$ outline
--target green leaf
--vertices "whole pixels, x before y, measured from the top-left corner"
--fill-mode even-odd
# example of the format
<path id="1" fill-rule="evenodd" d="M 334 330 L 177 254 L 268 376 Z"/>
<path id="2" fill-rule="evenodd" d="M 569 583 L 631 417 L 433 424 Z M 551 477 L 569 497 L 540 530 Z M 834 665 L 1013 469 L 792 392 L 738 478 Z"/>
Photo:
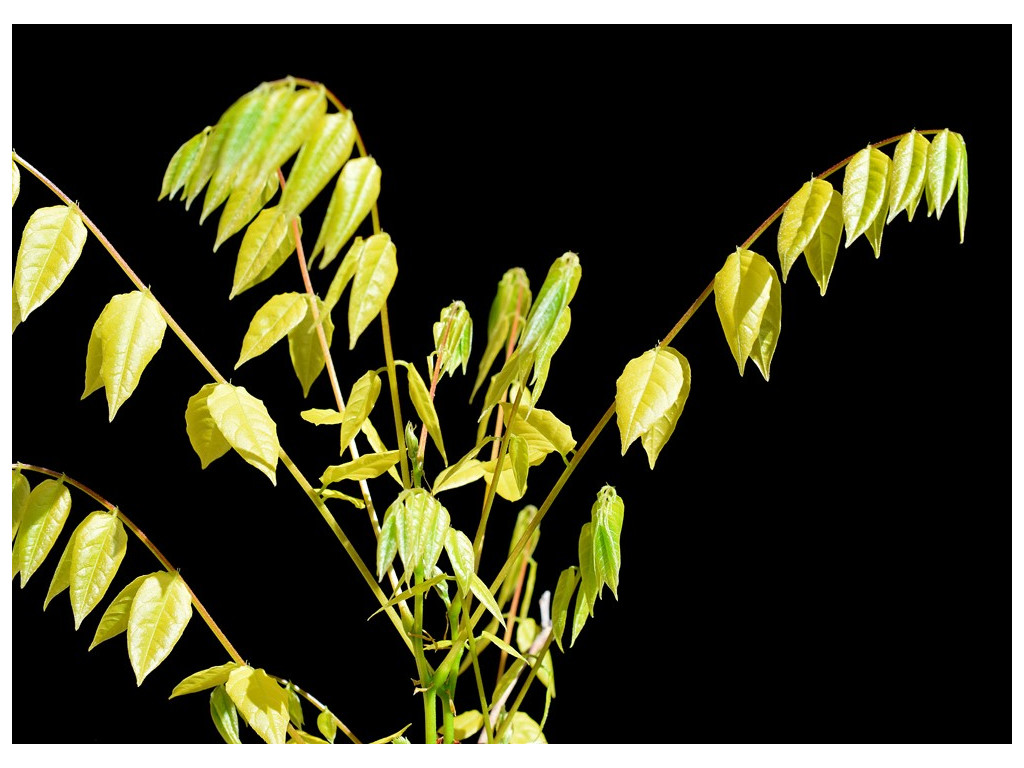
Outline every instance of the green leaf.
<path id="1" fill-rule="evenodd" d="M 20 172 L 16 162 L 12 158 L 12 208 L 16 201 L 20 191 Z"/>
<path id="2" fill-rule="evenodd" d="M 507 271 L 499 282 L 496 295 L 491 306 L 488 322 L 488 341 L 478 371 L 478 375 L 471 394 L 471 401 L 484 381 L 499 353 L 506 348 L 513 325 L 517 327 L 516 336 L 521 330 L 531 306 L 532 298 L 526 273 L 522 268 L 517 267 Z"/>
<path id="3" fill-rule="evenodd" d="M 562 638 L 567 620 L 568 606 L 576 587 L 577 581 L 577 567 L 571 566 L 561 572 L 556 587 L 552 603 L 552 632 L 555 640 L 563 654 Z"/>
<path id="4" fill-rule="evenodd" d="M 453 720 L 454 739 L 460 742 L 464 742 L 480 731 L 484 723 L 483 715 L 477 710 L 469 710 L 456 715 Z M 443 726 L 437 729 L 439 734 L 444 731 Z"/>
<path id="5" fill-rule="evenodd" d="M 462 301 L 455 301 L 450 305 L 442 309 L 439 321 L 433 324 L 433 335 L 435 347 L 435 355 L 440 355 L 442 342 L 444 342 L 444 353 L 442 357 L 441 375 L 453 376 L 455 371 L 460 365 L 465 375 L 472 347 L 473 329 L 472 319 Z M 449 329 L 449 318 L 451 322 Z"/>
<path id="6" fill-rule="evenodd" d="M 540 726 L 528 715 L 518 710 L 512 717 L 511 723 L 508 728 L 508 733 L 511 733 L 511 738 L 508 743 L 513 744 L 522 744 L 547 743 L 546 739 L 541 731 Z"/>
<path id="7" fill-rule="evenodd" d="M 585 593 L 591 616 L 597 599 L 601 594 L 604 583 L 598 574 L 594 546 L 594 530 L 595 526 L 593 522 L 588 522 L 581 527 L 578 547 L 581 581 L 581 594 Z"/>
<path id="8" fill-rule="evenodd" d="M 186 184 L 193 174 L 198 168 L 200 159 L 204 150 L 212 128 L 208 126 L 198 134 L 187 141 L 175 152 L 170 161 L 164 175 L 158 200 L 162 200 L 165 196 L 169 196 L 168 200 L 173 200 L 175 194 L 181 189 L 184 197 Z"/>
<path id="9" fill-rule="evenodd" d="M 234 367 L 238 368 L 245 362 L 269 350 L 272 346 L 286 337 L 290 331 L 298 325 L 306 315 L 308 307 L 306 294 L 291 292 L 274 296 L 263 305 L 256 313 L 243 340 L 239 358 Z"/>
<path id="10" fill-rule="evenodd" d="M 20 470 L 12 470 L 12 542 L 14 540 L 24 515 L 31 490 L 30 484 L 27 478 L 23 475 Z"/>
<path id="11" fill-rule="evenodd" d="M 847 165 L 845 173 L 842 193 L 843 201 L 843 214 L 847 235 L 846 248 L 868 229 L 882 210 L 888 198 L 888 182 L 891 163 L 889 157 L 877 149 L 869 146 L 856 154 Z"/>
<path id="12" fill-rule="evenodd" d="M 328 489 L 320 492 L 321 498 L 326 499 L 331 498 L 343 500 L 360 509 L 365 509 L 365 502 L 361 499 L 351 496 L 336 490 Z"/>
<path id="13" fill-rule="evenodd" d="M 43 606 L 45 612 L 52 599 L 70 587 L 71 563 L 71 556 L 76 544 L 77 529 L 72 534 L 63 552 L 53 575 Z"/>
<path id="14" fill-rule="evenodd" d="M 328 290 L 324 302 L 330 310 L 337 304 L 345 288 L 355 274 L 365 243 L 363 237 L 356 237 L 345 256 L 339 264 Z"/>
<path id="15" fill-rule="evenodd" d="M 355 142 L 356 130 L 351 111 L 341 113 L 321 114 L 314 122 L 305 143 L 301 149 L 289 174 L 287 185 L 279 204 L 287 218 L 292 218 L 305 209 L 342 167 L 350 156 Z"/>
<path id="16" fill-rule="evenodd" d="M 524 356 L 534 354 L 543 341 L 556 332 L 562 313 L 575 294 L 581 275 L 581 269 L 579 259 L 575 253 L 567 252 L 553 263 L 533 305 L 517 347 Z"/>
<path id="17" fill-rule="evenodd" d="M 534 373 L 530 383 L 534 385 L 533 398 L 534 402 L 539 400 L 549 374 L 551 359 L 566 337 L 571 325 L 571 309 L 567 306 L 563 310 L 550 335 L 544 338 L 538 346 L 534 363 Z"/>
<path id="18" fill-rule="evenodd" d="M 290 737 L 285 743 L 290 744 L 325 745 L 330 743 L 302 730 L 296 730 L 296 731 L 300 740 Z"/>
<path id="19" fill-rule="evenodd" d="M 874 252 L 876 259 L 880 257 L 881 241 L 888 211 L 886 202 L 881 208 L 878 214 L 866 231 L 865 234 Z"/>
<path id="20" fill-rule="evenodd" d="M 191 444 L 201 461 L 201 468 L 205 469 L 210 463 L 224 455 L 231 447 L 220 431 L 208 408 L 207 399 L 218 385 L 213 382 L 202 387 L 198 393 L 189 399 L 185 413 L 186 429 Z"/>
<path id="21" fill-rule="evenodd" d="M 337 726 L 333 715 L 329 709 L 325 709 L 317 716 L 317 726 L 319 730 L 329 743 L 334 743 L 337 731 Z"/>
<path id="22" fill-rule="evenodd" d="M 778 233 L 778 250 L 784 283 L 796 260 L 813 238 L 833 197 L 833 188 L 827 181 L 811 178 L 790 200 L 783 214 Z"/>
<path id="23" fill-rule="evenodd" d="M 90 341 L 86 366 L 86 396 L 97 388 L 95 377 L 97 354 L 99 358 L 99 377 L 105 389 L 108 405 L 108 417 L 111 422 L 118 410 L 134 391 L 144 370 L 161 346 L 166 324 L 158 304 L 148 292 L 135 291 L 112 297 L 96 321 Z"/>
<path id="24" fill-rule="evenodd" d="M 13 292 L 19 306 L 19 317 L 23 321 L 59 288 L 81 255 L 87 236 L 86 228 L 77 209 L 62 205 L 37 209 L 31 216 L 24 229 L 17 257 L 14 275 Z"/>
<path id="25" fill-rule="evenodd" d="M 223 683 L 212 690 L 210 701 L 210 714 L 215 726 L 226 744 L 241 744 L 239 733 L 237 710 L 234 703 L 228 694 Z"/>
<path id="26" fill-rule="evenodd" d="M 411 489 L 401 497 L 402 507 L 397 518 L 398 552 L 407 571 L 412 574 L 419 568 L 427 570 L 435 565 L 442 549 L 450 522 L 449 513 L 439 502 L 422 489 Z"/>
<path id="27" fill-rule="evenodd" d="M 388 450 L 379 435 L 369 418 L 366 418 L 363 422 L 360 428 L 370 445 L 372 450 L 376 453 L 381 454 L 387 453 Z M 402 483 L 397 471 L 393 467 L 388 469 L 388 473 L 394 480 L 401 487 Z"/>
<path id="28" fill-rule="evenodd" d="M 682 384 L 676 398 L 666 411 L 658 418 L 650 426 L 641 436 L 641 441 L 649 460 L 649 466 L 653 470 L 658 456 L 673 433 L 689 394 L 691 383 L 691 370 L 687 359 L 675 349 L 670 347 L 662 349 L 677 358 L 682 372 Z"/>
<path id="29" fill-rule="evenodd" d="M 522 653 L 528 653 L 536 637 L 540 630 L 539 624 L 532 618 L 520 619 L 517 624 L 516 633 L 516 644 Z"/>
<path id="30" fill-rule="evenodd" d="M 298 695 L 290 683 L 286 685 L 286 691 L 288 695 L 288 706 L 289 718 L 296 728 L 301 729 L 304 723 L 304 719 L 301 702 Z M 317 740 L 316 737 L 310 737 Z M 302 735 L 308 736 L 306 733 Z"/>
<path id="31" fill-rule="evenodd" d="M 400 451 L 396 450 L 381 454 L 368 454 L 340 465 L 334 465 L 327 468 L 320 479 L 322 484 L 326 486 L 346 479 L 355 481 L 374 478 L 383 474 L 400 460 Z"/>
<path id="32" fill-rule="evenodd" d="M 820 289 L 821 295 L 824 296 L 838 253 L 843 229 L 842 196 L 838 191 L 833 190 L 831 201 L 815 233 L 804 250 L 805 260 Z"/>
<path id="33" fill-rule="evenodd" d="M 961 163 L 958 178 L 958 204 L 960 235 L 960 243 L 963 244 L 968 206 L 968 159 L 966 147 L 966 143 L 961 134 L 957 133 L 956 136 L 959 140 L 961 144 Z"/>
<path id="34" fill-rule="evenodd" d="M 303 390 L 303 397 L 307 396 L 312 385 L 325 367 L 325 358 L 310 304 L 310 309 L 299 324 L 288 333 L 289 350 L 293 368 Z M 316 298 L 317 306 L 327 343 L 329 348 L 333 338 L 334 325 L 328 309 L 320 299 Z"/>
<path id="35" fill-rule="evenodd" d="M 244 388 L 222 383 L 216 385 L 207 398 L 207 406 L 214 422 L 226 441 L 237 451 L 242 458 L 262 472 L 276 485 L 276 466 L 280 450 L 276 430 L 276 425 L 270 417 L 263 402 L 249 394 Z"/>
<path id="36" fill-rule="evenodd" d="M 333 409 L 325 409 L 313 408 L 300 412 L 300 416 L 305 420 L 315 425 L 341 425 L 343 418 L 343 414 Z"/>
<path id="37" fill-rule="evenodd" d="M 519 351 L 515 351 L 506 361 L 499 373 L 493 376 L 486 392 L 483 410 L 480 418 L 481 422 L 491 409 L 504 398 L 506 392 L 513 384 L 525 376 L 529 368 L 529 360 L 521 357 Z"/>
<path id="38" fill-rule="evenodd" d="M 85 381 L 85 386 L 80 399 L 84 399 L 103 386 L 101 371 L 103 358 L 102 349 L 102 341 L 100 331 L 102 325 L 103 311 L 95 324 L 91 332 L 87 350 Z"/>
<path id="39" fill-rule="evenodd" d="M 341 171 L 325 215 L 322 227 L 313 251 L 314 257 L 323 250 L 324 254 L 320 263 L 320 269 L 324 269 L 337 255 L 372 209 L 379 195 L 381 179 L 381 170 L 373 158 L 364 157 L 350 160 Z"/>
<path id="40" fill-rule="evenodd" d="M 473 594 L 481 603 L 499 622 L 504 627 L 505 621 L 497 602 L 487 586 L 475 572 L 470 576 L 470 589 Z"/>
<path id="41" fill-rule="evenodd" d="M 588 616 L 592 614 L 592 609 L 588 602 L 585 590 L 581 587 L 577 594 L 575 605 L 572 634 L 570 644 L 572 648 L 579 634 L 586 623 Z"/>
<path id="42" fill-rule="evenodd" d="M 234 272 L 232 289 L 229 295 L 230 300 L 270 276 L 264 273 L 283 249 L 287 249 L 283 261 L 294 248 L 294 239 L 291 231 L 290 220 L 283 216 L 278 205 L 261 211 L 247 229 L 240 246 Z"/>
<path id="43" fill-rule="evenodd" d="M 600 583 L 609 585 L 617 601 L 617 591 L 621 561 L 620 538 L 625 506 L 613 487 L 605 485 L 599 492 L 595 503 L 592 508 L 592 538 L 595 574 Z"/>
<path id="44" fill-rule="evenodd" d="M 445 549 L 454 572 L 460 593 L 464 598 L 470 593 L 472 577 L 475 572 L 475 556 L 472 542 L 465 533 L 449 526 L 445 536 Z"/>
<path id="45" fill-rule="evenodd" d="M 418 595 L 429 591 L 437 585 L 441 584 L 449 577 L 441 571 L 434 576 L 396 595 L 375 611 L 367 620 L 371 619 L 388 608 L 410 599 Z"/>
<path id="46" fill-rule="evenodd" d="M 79 526 L 72 539 L 74 545 L 70 562 L 70 598 L 75 620 L 75 630 L 79 628 L 83 619 L 93 610 L 106 593 L 126 553 L 127 537 L 122 522 L 116 515 L 106 511 L 97 511 L 90 514 Z"/>
<path id="47" fill-rule="evenodd" d="M 385 232 L 368 238 L 364 245 L 356 268 L 351 291 L 348 318 L 350 349 L 353 349 L 360 335 L 380 312 L 384 305 L 397 277 L 396 247 Z"/>
<path id="48" fill-rule="evenodd" d="M 485 638 L 502 650 L 518 659 L 526 661 L 524 657 L 510 645 L 505 642 L 494 634 L 484 630 L 479 633 L 480 636 Z"/>
<path id="49" fill-rule="evenodd" d="M 716 307 L 727 342 L 737 362 L 739 373 L 743 375 L 746 359 L 753 358 L 767 380 L 770 362 L 777 340 L 781 318 L 781 286 L 776 272 L 763 256 L 749 250 L 737 249 L 727 260 L 715 278 L 715 295 Z"/>
<path id="50" fill-rule="evenodd" d="M 527 432 L 531 431 L 541 438 L 564 458 L 570 452 L 575 449 L 576 443 L 569 426 L 562 422 L 550 411 L 538 408 L 532 408 L 523 419 L 518 413 L 512 427 L 513 433 L 524 435 L 533 448 L 533 442 Z"/>
<path id="51" fill-rule="evenodd" d="M 526 545 L 516 558 L 501 586 L 498 597 L 500 604 L 504 605 L 511 598 L 518 575 L 522 569 L 524 560 L 528 560 L 535 551 L 539 542 L 540 530 L 539 524 L 533 531 Z M 519 511 L 509 542 L 508 554 L 511 555 L 516 546 L 531 524 L 538 511 L 537 507 L 533 505 L 527 505 Z"/>
<path id="52" fill-rule="evenodd" d="M 146 574 L 138 577 L 126 586 L 110 603 L 102 616 L 98 625 L 92 642 L 89 647 L 90 651 L 99 644 L 126 631 L 128 627 L 131 608 L 136 594 L 140 586 L 150 575 Z"/>
<path id="53" fill-rule="evenodd" d="M 935 208 L 936 218 L 940 218 L 946 204 L 951 197 L 956 186 L 962 162 L 964 149 L 958 135 L 946 129 L 934 136 L 929 146 L 926 187 Z"/>
<path id="54" fill-rule="evenodd" d="M 63 483 L 56 480 L 48 479 L 41 482 L 30 492 L 13 549 L 12 557 L 16 571 L 21 573 L 21 588 L 27 584 L 30 578 L 43 562 L 57 540 L 67 518 L 71 505 L 70 493 Z"/>
<path id="55" fill-rule="evenodd" d="M 429 434 L 441 455 L 445 465 L 449 465 L 444 447 L 438 416 L 429 392 L 423 380 L 420 376 L 414 365 L 410 363 L 406 366 L 409 391 L 409 396 L 420 419 L 426 426 Z"/>
<path id="56" fill-rule="evenodd" d="M 381 389 L 381 381 L 377 373 L 373 371 L 368 371 L 355 382 L 350 392 L 342 422 L 340 440 L 342 451 L 346 450 L 349 444 L 360 431 L 363 424 L 371 413 Z"/>
<path id="57" fill-rule="evenodd" d="M 913 130 L 899 141 L 894 151 L 888 197 L 889 212 L 887 218 L 887 223 L 892 221 L 901 211 L 906 210 L 910 222 L 925 183 L 929 142 L 925 137 Z"/>
<path id="58" fill-rule="evenodd" d="M 635 440 L 646 433 L 670 411 L 684 388 L 689 389 L 688 364 L 684 370 L 682 363 L 686 359 L 673 351 L 655 348 L 628 362 L 616 383 L 615 407 L 620 434 L 622 456 Z"/>
<path id="59" fill-rule="evenodd" d="M 405 491 L 388 507 L 382 522 L 378 539 L 376 558 L 377 574 L 378 580 L 382 580 L 385 573 L 389 570 L 398 551 L 399 539 L 399 521 L 403 514 Z"/>
<path id="60" fill-rule="evenodd" d="M 240 666 L 235 662 L 231 661 L 224 664 L 208 668 L 192 674 L 175 686 L 169 698 L 173 699 L 178 696 L 199 692 L 220 686 L 227 682 L 230 672 Z"/>
<path id="61" fill-rule="evenodd" d="M 518 489 L 520 497 L 524 494 L 527 486 L 528 472 L 530 464 L 529 448 L 525 439 L 517 435 L 511 435 L 508 444 L 508 455 L 507 460 L 512 470 L 514 479 Z"/>
<path id="62" fill-rule="evenodd" d="M 247 722 L 265 742 L 273 744 L 282 744 L 286 742 L 287 726 L 289 721 L 287 693 L 278 683 L 261 669 L 254 669 L 248 666 L 241 666 L 231 672 L 225 688 L 238 711 Z"/>
<path id="63" fill-rule="evenodd" d="M 495 438 L 487 438 L 454 464 L 439 473 L 432 486 L 432 491 L 435 496 L 442 491 L 460 487 L 473 482 L 485 476 L 486 472 L 483 468 L 483 463 L 475 458 L 483 446 L 492 441 Z"/>
<path id="64" fill-rule="evenodd" d="M 157 572 L 149 575 L 138 587 L 130 611 L 127 630 L 129 659 L 135 672 L 138 685 L 165 659 L 180 638 L 192 614 L 191 594 L 178 573 Z"/>

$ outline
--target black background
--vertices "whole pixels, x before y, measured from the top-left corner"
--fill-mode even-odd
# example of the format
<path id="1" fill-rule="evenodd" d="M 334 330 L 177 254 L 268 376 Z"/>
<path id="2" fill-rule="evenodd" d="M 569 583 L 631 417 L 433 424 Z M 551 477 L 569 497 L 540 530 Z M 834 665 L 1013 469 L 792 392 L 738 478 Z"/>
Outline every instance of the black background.
<path id="1" fill-rule="evenodd" d="M 954 200 L 943 219 L 901 216 L 887 228 L 879 261 L 863 238 L 841 253 L 825 299 L 801 262 L 783 291 L 784 322 L 768 385 L 751 363 L 740 379 L 710 300 L 674 343 L 694 369 L 690 400 L 653 473 L 638 443 L 621 459 L 615 426 L 603 434 L 542 525 L 537 594 L 576 560 L 576 539 L 600 485 L 614 484 L 626 503 L 620 601 L 604 598 L 571 652 L 554 655 L 558 692 L 545 733 L 552 742 L 1008 742 L 1010 710 L 1008 469 L 1010 28 L 441 28 L 283 27 L 77 28 L 52 49 L 52 30 L 14 29 L 13 145 L 79 203 L 219 369 L 267 403 L 285 447 L 310 479 L 337 460 L 335 434 L 299 420 L 300 408 L 333 406 L 325 374 L 304 403 L 283 345 L 232 372 L 248 321 L 269 295 L 302 289 L 295 263 L 228 303 L 238 236 L 212 255 L 216 215 L 200 228 L 197 209 L 156 200 L 164 168 L 176 148 L 257 83 L 291 74 L 325 82 L 354 112 L 363 137 L 384 171 L 380 220 L 397 244 L 400 275 L 389 302 L 396 358 L 423 361 L 440 307 L 463 298 L 476 322 L 475 355 L 483 350 L 488 309 L 499 277 L 512 265 L 527 269 L 536 292 L 552 260 L 572 249 L 584 265 L 570 335 L 556 356 L 541 405 L 557 412 L 581 442 L 611 401 L 623 364 L 656 344 L 748 234 L 807 179 L 869 143 L 909 130 L 948 127 L 965 135 L 971 158 L 971 214 L 960 246 Z M 184 431 L 184 404 L 209 378 L 169 332 L 133 396 L 109 425 L 102 393 L 79 402 L 89 330 L 109 296 L 133 289 L 93 237 L 64 287 L 13 334 L 13 459 L 63 470 L 118 504 L 172 560 L 247 660 L 313 691 L 366 741 L 423 719 L 412 690 L 413 664 L 376 605 L 354 568 L 282 466 L 277 489 L 232 452 L 202 472 Z M 24 590 L 12 587 L 13 740 L 17 742 L 188 742 L 216 740 L 205 694 L 166 701 L 179 679 L 227 658 L 197 615 L 172 655 L 137 690 L 121 638 L 87 651 L 101 608 L 75 634 L 66 596 L 40 611 L 58 551 Z M 473 444 L 477 409 L 466 407 L 477 356 L 468 377 L 442 381 L 437 400 L 450 457 Z M 384 365 L 377 321 L 349 354 L 342 309 L 334 349 L 344 392 L 364 370 Z M 489 582 L 503 560 L 517 505 L 497 502 L 481 572 Z M 475 531 L 482 485 L 443 496 L 456 528 Z M 25 172 L 14 216 L 15 243 L 32 209 L 58 201 Z M 374 549 L 364 513 L 339 505 L 334 512 L 370 563 Z M 134 539 L 111 592 L 158 565 Z M 559 473 L 557 457 L 531 472 L 527 502 L 539 504 Z M 375 421 L 388 444 L 395 443 L 388 398 L 381 396 Z M 61 543 L 95 504 L 78 493 Z M 753 248 L 778 265 L 773 226 Z M 395 491 L 386 478 L 371 485 L 380 510 Z M 461 709 L 477 705 L 469 676 L 456 697 Z M 539 720 L 543 698 L 531 694 L 525 707 Z M 307 248 L 320 225 L 308 214 Z M 313 272 L 322 294 L 330 273 Z"/>

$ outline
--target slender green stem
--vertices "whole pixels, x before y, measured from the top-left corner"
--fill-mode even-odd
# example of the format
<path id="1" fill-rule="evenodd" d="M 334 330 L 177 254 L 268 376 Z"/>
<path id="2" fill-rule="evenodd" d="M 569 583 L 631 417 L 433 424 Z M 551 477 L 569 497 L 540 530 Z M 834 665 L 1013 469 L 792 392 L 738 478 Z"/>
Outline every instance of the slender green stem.
<path id="1" fill-rule="evenodd" d="M 337 715 L 313 696 L 298 686 L 293 682 L 281 677 L 271 675 L 274 679 L 283 684 L 288 683 L 295 692 L 307 700 L 317 709 L 321 712 L 329 712 L 336 726 L 340 730 L 349 738 L 352 743 L 358 744 L 362 743 Z"/>
<path id="2" fill-rule="evenodd" d="M 436 703 L 437 691 L 433 688 L 429 688 L 423 692 L 425 731 L 425 744 L 435 744 L 437 732 L 436 719 Z"/>
<path id="3" fill-rule="evenodd" d="M 493 475 L 487 488 L 487 492 L 480 519 L 474 541 L 475 569 L 479 569 L 486 528 L 506 455 L 511 431 L 506 430 L 501 441 Z M 520 384 L 510 412 L 509 420 L 510 424 L 514 419 L 520 405 L 525 388 Z M 503 407 L 503 403 L 498 403 L 497 407 L 499 411 Z"/>
<path id="4" fill-rule="evenodd" d="M 454 722 L 453 699 L 446 687 L 442 687 L 439 691 L 441 700 L 444 744 L 452 744 L 454 741 Z"/>
<path id="5" fill-rule="evenodd" d="M 490 720 L 488 703 L 480 669 L 476 647 L 476 641 L 471 631 L 469 636 L 470 642 L 469 642 L 472 664 L 477 685 L 477 690 L 480 703 L 480 711 L 483 715 L 485 727 L 488 739 L 488 743 L 494 743 L 494 735 Z M 469 618 L 468 611 L 464 611 L 464 620 L 468 621 Z"/>
<path id="6" fill-rule="evenodd" d="M 550 632 L 538 654 L 535 661 L 531 666 L 531 670 L 518 695 L 504 720 L 499 727 L 494 737 L 500 742 L 505 731 L 511 722 L 513 717 L 518 710 L 526 694 L 536 677 L 538 671 L 545 656 L 548 652 L 554 635 Z"/>

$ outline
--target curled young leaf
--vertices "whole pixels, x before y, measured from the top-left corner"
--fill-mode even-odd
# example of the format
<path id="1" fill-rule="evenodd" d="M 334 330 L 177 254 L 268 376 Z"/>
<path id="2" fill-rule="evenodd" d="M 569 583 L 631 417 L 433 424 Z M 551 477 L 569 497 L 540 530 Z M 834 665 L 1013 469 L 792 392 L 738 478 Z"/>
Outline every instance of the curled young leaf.
<path id="1" fill-rule="evenodd" d="M 563 312 L 575 294 L 581 275 L 581 268 L 578 256 L 574 253 L 568 252 L 553 263 L 533 305 L 520 339 L 518 348 L 524 356 L 533 361 L 533 356 L 543 341 L 556 332 Z"/>
<path id="2" fill-rule="evenodd" d="M 716 274 L 714 286 L 716 307 L 725 336 L 742 376 L 747 358 L 753 358 L 767 381 L 771 361 L 781 324 L 781 286 L 776 272 L 763 256 L 749 250 L 737 249 L 726 261 L 722 269 Z"/>
<path id="3" fill-rule="evenodd" d="M 499 282 L 496 295 L 492 303 L 488 320 L 487 343 L 479 368 L 478 375 L 471 394 L 471 401 L 485 379 L 499 353 L 510 344 L 514 347 L 516 338 L 510 338 L 514 326 L 517 338 L 530 310 L 532 299 L 527 274 L 522 268 L 517 267 L 507 271 Z"/>
<path id="4" fill-rule="evenodd" d="M 14 275 L 13 294 L 18 304 L 20 321 L 24 321 L 60 287 L 81 255 L 87 236 L 87 231 L 77 208 L 60 205 L 35 210 L 24 229 L 18 252 Z"/>
<path id="5" fill-rule="evenodd" d="M 129 659 L 135 672 L 138 685 L 166 658 L 182 635 L 192 614 L 191 594 L 181 578 L 177 573 L 158 572 L 149 575 L 139 585 L 131 605 L 127 626 Z"/>
<path id="6" fill-rule="evenodd" d="M 455 301 L 441 311 L 440 318 L 433 326 L 433 335 L 435 347 L 434 355 L 441 355 L 441 375 L 452 375 L 460 365 L 465 375 L 472 347 L 473 329 L 472 319 L 462 301 Z"/>
<path id="7" fill-rule="evenodd" d="M 624 504 L 613 487 L 606 485 L 599 492 L 592 510 L 592 539 L 595 575 L 600 584 L 608 584 L 617 600 L 618 577 L 621 564 L 620 539 L 624 513 Z"/>

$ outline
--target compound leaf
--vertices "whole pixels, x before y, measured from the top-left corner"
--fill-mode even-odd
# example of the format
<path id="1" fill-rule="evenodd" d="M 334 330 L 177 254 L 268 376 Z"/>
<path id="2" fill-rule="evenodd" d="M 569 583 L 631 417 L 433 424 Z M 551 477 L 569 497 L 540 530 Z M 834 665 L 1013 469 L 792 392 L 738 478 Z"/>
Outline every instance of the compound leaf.
<path id="1" fill-rule="evenodd" d="M 287 218 L 292 218 L 306 208 L 345 163 L 351 154 L 355 139 L 356 131 L 351 111 L 341 113 L 321 114 L 315 120 L 305 143 L 300 150 L 289 174 L 287 184 L 279 205 Z"/>
<path id="2" fill-rule="evenodd" d="M 183 580 L 177 573 L 157 572 L 146 577 L 138 587 L 131 605 L 127 627 L 129 659 L 135 672 L 138 685 L 165 659 L 181 636 L 192 614 L 191 595 Z"/>
<path id="3" fill-rule="evenodd" d="M 945 129 L 940 133 L 934 136 L 929 146 L 926 189 L 930 196 L 931 205 L 935 208 L 936 218 L 940 218 L 946 204 L 951 197 L 956 186 L 962 162 L 963 148 L 959 135 Z"/>
<path id="4" fill-rule="evenodd" d="M 175 152 L 170 161 L 164 175 L 158 200 L 162 200 L 165 196 L 169 196 L 168 200 L 173 200 L 175 194 L 180 190 L 185 194 L 185 186 L 197 168 L 212 128 L 208 126 L 198 134 L 187 141 Z"/>
<path id="5" fill-rule="evenodd" d="M 63 205 L 37 209 L 32 215 L 24 229 L 18 253 L 14 276 L 13 294 L 17 301 L 20 320 L 24 321 L 59 288 L 81 255 L 87 236 L 87 230 L 77 209 Z"/>

